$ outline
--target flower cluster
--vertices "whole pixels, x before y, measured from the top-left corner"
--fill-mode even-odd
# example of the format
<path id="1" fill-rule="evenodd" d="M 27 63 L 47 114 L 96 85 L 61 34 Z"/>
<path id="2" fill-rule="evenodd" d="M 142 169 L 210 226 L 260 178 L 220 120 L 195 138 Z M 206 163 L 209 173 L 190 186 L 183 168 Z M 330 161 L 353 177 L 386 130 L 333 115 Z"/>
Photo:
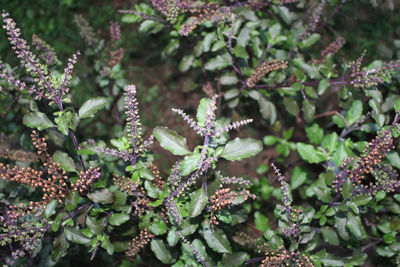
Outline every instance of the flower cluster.
<path id="1" fill-rule="evenodd" d="M 353 184 L 353 194 L 359 194 L 368 193 L 373 195 L 380 191 L 392 192 L 396 188 L 400 186 L 400 182 L 397 178 L 397 175 L 389 166 L 382 163 L 383 158 L 386 157 L 387 153 L 394 148 L 392 135 L 389 128 L 389 130 L 383 130 L 375 139 L 368 143 L 360 156 L 356 159 L 348 158 L 342 164 L 340 173 L 338 174 L 333 182 L 333 186 L 337 193 L 341 192 L 347 179 Z M 375 183 L 370 182 L 369 185 L 363 184 L 362 183 L 367 174 L 371 174 L 375 179 Z"/>
<path id="2" fill-rule="evenodd" d="M 251 231 L 251 227 L 247 229 L 243 229 L 242 231 L 236 232 L 234 236 L 232 238 L 234 241 L 242 246 L 247 247 L 251 249 L 258 250 L 263 250 L 265 249 L 264 244 L 264 240 L 262 237 L 262 233 Z"/>
<path id="3" fill-rule="evenodd" d="M 232 14 L 232 10 L 231 7 L 220 7 L 219 5 L 212 3 L 207 3 L 203 6 L 199 7 L 195 7 L 188 9 L 193 15 L 187 20 L 185 24 L 182 25 L 179 31 L 179 35 L 187 36 L 194 30 L 202 23 L 206 21 L 217 22 L 225 21 L 231 18 Z"/>
<path id="4" fill-rule="evenodd" d="M 113 149 L 105 148 L 107 149 L 96 147 L 95 150 L 99 152 L 122 158 L 125 161 L 130 161 L 135 168 L 137 158 L 147 151 L 149 147 L 153 142 L 153 135 L 150 136 L 148 140 L 144 141 L 143 138 L 142 127 L 138 110 L 138 103 L 136 99 L 136 87 L 133 85 L 129 85 L 124 88 L 125 113 L 127 116 L 127 123 L 126 125 L 128 141 L 130 146 L 129 150 L 120 151 Z"/>
<path id="5" fill-rule="evenodd" d="M 289 226 L 282 229 L 283 234 L 287 237 L 292 237 L 297 239 L 299 234 L 299 221 L 300 217 L 301 209 L 297 209 L 293 208 L 291 204 L 292 202 L 292 198 L 290 193 L 290 189 L 288 184 L 283 176 L 275 165 L 275 164 L 271 163 L 275 173 L 278 177 L 280 183 L 283 196 L 282 199 L 284 205 L 277 205 L 277 209 L 284 213 L 286 213 Z"/>
<path id="6" fill-rule="evenodd" d="M 311 15 L 308 19 L 307 24 L 306 24 L 304 33 L 301 34 L 298 39 L 299 42 L 305 39 L 314 31 L 318 24 L 322 15 L 323 11 L 324 8 L 326 4 L 326 0 L 322 0 L 313 11 Z"/>
<path id="7" fill-rule="evenodd" d="M 16 78 L 14 78 L 11 72 L 6 69 L 4 65 L 0 63 L 0 78 L 5 79 L 9 84 L 14 86 L 20 90 L 26 90 L 37 98 L 46 98 L 55 102 L 58 106 L 60 110 L 63 110 L 61 101 L 61 97 L 68 92 L 68 83 L 70 82 L 73 66 L 76 62 L 77 55 L 79 55 L 79 51 L 70 58 L 64 72 L 64 78 L 60 83 L 57 78 L 53 78 L 49 73 L 48 66 L 41 64 L 36 56 L 30 51 L 30 47 L 24 39 L 20 37 L 21 33 L 20 29 L 16 27 L 16 23 L 10 18 L 8 13 L 4 12 L 2 13 L 4 25 L 3 27 L 6 31 L 7 36 L 12 48 L 22 64 L 33 79 L 34 84 L 30 87 Z M 35 40 L 48 51 L 46 52 L 50 54 L 48 47 L 42 42 Z"/>
<path id="8" fill-rule="evenodd" d="M 48 71 L 46 66 L 42 65 L 34 54 L 30 50 L 30 48 L 26 41 L 20 37 L 21 33 L 20 29 L 16 27 L 16 24 L 12 18 L 10 18 L 8 13 L 4 12 L 2 14 L 4 24 L 3 28 L 6 30 L 7 36 L 12 48 L 17 56 L 20 60 L 22 64 L 30 74 L 34 77 L 37 84 L 38 88 L 27 88 L 25 84 L 16 79 L 11 76 L 11 73 L 7 73 L 3 67 L 3 74 L 0 78 L 6 79 L 10 85 L 13 85 L 17 88 L 21 90 L 26 89 L 31 93 L 37 94 L 37 97 L 44 97 L 44 92 L 48 86 L 55 85 L 53 84 L 49 85 L 47 81 L 49 78 Z"/>
<path id="9" fill-rule="evenodd" d="M 211 98 L 211 102 L 208 108 L 206 116 L 206 121 L 204 125 L 200 124 L 193 119 L 182 110 L 173 108 L 172 111 L 180 115 L 187 124 L 198 134 L 202 136 L 219 137 L 222 133 L 227 132 L 238 129 L 240 127 L 253 122 L 253 119 L 249 119 L 238 121 L 233 122 L 221 128 L 215 128 L 215 119 L 216 101 L 217 95 L 215 95 Z"/>
<path id="10" fill-rule="evenodd" d="M 325 49 L 321 51 L 321 59 L 319 60 L 315 60 L 314 62 L 315 64 L 324 63 L 327 55 L 330 54 L 334 55 L 335 54 L 342 48 L 345 43 L 345 39 L 341 36 L 338 36 L 335 41 L 329 44 Z"/>
<path id="11" fill-rule="evenodd" d="M 135 194 L 138 190 L 139 184 L 130 179 L 123 176 L 119 177 L 121 176 L 114 175 L 113 180 L 114 184 L 119 186 L 122 190 L 123 191 L 130 195 L 135 195 Z"/>
<path id="12" fill-rule="evenodd" d="M 174 198 L 183 195 L 186 189 L 196 183 L 201 176 L 203 179 L 203 187 L 206 182 L 208 170 L 218 161 L 218 157 L 208 155 L 208 150 L 213 137 L 217 137 L 222 133 L 246 124 L 253 120 L 247 120 L 233 123 L 221 129 L 216 129 L 216 119 L 215 112 L 217 108 L 216 101 L 218 96 L 214 95 L 211 99 L 208 99 L 204 102 L 207 108 L 205 112 L 204 121 L 200 121 L 196 122 L 180 109 L 173 109 L 176 113 L 180 114 L 187 123 L 200 135 L 204 137 L 203 145 L 201 151 L 200 160 L 195 171 L 183 178 L 180 172 L 181 161 L 178 161 L 171 170 L 171 174 L 168 179 L 169 184 L 172 192 L 163 202 L 170 214 L 179 225 L 181 218 Z M 244 190 L 238 194 L 242 194 L 246 199 L 249 197 L 254 197 L 246 190 Z M 242 181 L 236 178 L 235 179 L 240 183 Z"/>
<path id="13" fill-rule="evenodd" d="M 93 48 L 97 47 L 98 39 L 94 32 L 92 27 L 89 24 L 86 19 L 84 19 L 82 15 L 78 14 L 75 14 L 74 17 L 74 21 L 77 26 L 78 26 L 80 33 L 81 37 L 85 40 L 87 44 Z"/>
<path id="14" fill-rule="evenodd" d="M 394 71 L 400 67 L 400 62 L 396 61 L 385 62 L 381 67 L 377 68 L 369 69 L 361 68 L 362 61 L 364 58 L 366 53 L 365 49 L 361 56 L 356 60 L 349 63 L 349 65 L 351 70 L 350 77 L 353 79 L 349 82 L 355 87 L 367 87 L 376 86 L 383 83 L 392 76 L 393 71 Z"/>
<path id="15" fill-rule="evenodd" d="M 161 175 L 160 176 L 160 172 L 156 165 L 152 164 L 149 164 L 148 167 L 151 173 L 153 174 L 154 178 L 152 181 L 152 184 L 157 187 L 161 190 L 165 187 L 164 186 L 165 183 Z"/>
<path id="16" fill-rule="evenodd" d="M 40 58 L 42 58 L 45 62 L 48 65 L 52 65 L 57 63 L 58 61 L 58 59 L 54 51 L 53 47 L 52 47 L 44 41 L 41 39 L 35 34 L 32 37 L 32 46 L 33 44 L 36 48 L 36 50 L 41 52 L 40 54 Z"/>
<path id="17" fill-rule="evenodd" d="M 0 247 L 3 246 L 9 245 L 12 251 L 11 254 L 11 259 L 6 263 L 12 265 L 16 259 L 21 258 L 30 253 L 33 249 L 39 245 L 44 234 L 50 227 L 50 225 L 40 226 L 42 225 L 34 225 L 32 221 L 23 221 L 21 222 L 9 221 L 0 216 Z"/>
<path id="18" fill-rule="evenodd" d="M 373 177 L 375 181 L 368 184 L 361 184 L 353 189 L 353 194 L 358 195 L 364 195 L 368 194 L 374 196 L 378 192 L 384 191 L 388 193 L 393 192 L 399 188 L 400 188 L 400 181 L 397 173 L 390 164 L 380 164 L 372 167 L 370 172 Z"/>
<path id="19" fill-rule="evenodd" d="M 293 266 L 310 267 L 316 266 L 312 263 L 310 258 L 306 255 L 300 253 L 296 251 L 289 251 L 282 246 L 277 249 L 278 250 L 273 250 L 269 249 L 268 244 L 266 244 L 265 257 L 262 261 L 261 267 L 273 267 L 290 266 L 295 265 Z"/>
<path id="20" fill-rule="evenodd" d="M 66 181 L 67 179 L 66 173 L 61 169 L 60 164 L 55 163 L 47 151 L 47 145 L 44 138 L 39 138 L 37 133 L 34 131 L 31 136 L 33 143 L 37 150 L 37 153 L 47 171 L 47 175 L 42 171 L 38 171 L 29 167 L 19 167 L 17 166 L 11 167 L 0 162 L 0 178 L 2 179 L 27 185 L 33 188 L 40 188 L 43 193 L 42 200 L 39 202 L 35 202 L 31 201 L 27 206 L 22 205 L 11 205 L 10 217 L 17 217 L 26 215 L 45 207 L 50 201 L 54 199 L 61 203 L 69 192 Z"/>
<path id="21" fill-rule="evenodd" d="M 196 258 L 198 262 L 202 264 L 205 267 L 209 266 L 208 265 L 205 260 L 200 254 L 191 244 L 182 234 L 183 233 L 177 232 L 177 234 L 180 238 L 182 242 L 188 246 L 192 251 Z"/>
<path id="22" fill-rule="evenodd" d="M 241 177 L 225 177 L 220 174 L 220 172 L 216 172 L 216 175 L 217 177 L 220 176 L 220 180 L 221 184 L 230 184 L 243 185 L 245 186 L 253 184 L 248 180 L 246 180 Z"/>
<path id="23" fill-rule="evenodd" d="M 151 0 L 151 2 L 154 8 L 155 8 L 159 11 L 164 15 L 166 16 L 168 13 L 168 3 L 171 1 L 169 0 Z"/>
<path id="24" fill-rule="evenodd" d="M 178 4 L 179 0 L 168 0 L 167 3 L 167 17 L 166 15 L 167 21 L 168 21 L 173 24 L 176 22 L 179 15 L 181 11 L 181 9 Z"/>
<path id="25" fill-rule="evenodd" d="M 91 167 L 88 170 L 80 172 L 78 181 L 74 184 L 72 186 L 73 191 L 77 191 L 81 194 L 82 194 L 87 191 L 94 182 L 99 179 L 101 175 L 99 167 L 95 168 Z"/>
<path id="26" fill-rule="evenodd" d="M 118 22 L 112 22 L 111 20 L 109 28 L 111 42 L 114 43 L 119 43 L 121 39 L 121 35 L 120 26 Z"/>
<path id="27" fill-rule="evenodd" d="M 153 234 L 146 229 L 145 229 L 141 231 L 140 232 L 139 236 L 137 236 L 129 243 L 129 247 L 126 253 L 127 256 L 132 257 L 139 253 L 141 249 L 145 247 L 151 240 L 154 236 Z"/>
<path id="28" fill-rule="evenodd" d="M 107 56 L 108 66 L 111 68 L 116 65 L 120 63 L 123 57 L 124 53 L 124 49 L 122 48 L 118 48 L 121 37 L 120 30 L 120 26 L 118 22 L 110 22 L 109 33 L 110 31 L 110 42 L 108 50 L 108 58 Z"/>
<path id="29" fill-rule="evenodd" d="M 91 184 L 99 178 L 100 176 L 99 168 L 90 168 L 86 171 L 81 173 L 78 181 L 74 184 L 69 184 L 66 173 L 61 167 L 59 163 L 54 162 L 53 158 L 49 155 L 45 138 L 40 138 L 37 132 L 33 131 L 31 137 L 33 144 L 37 150 L 37 154 L 35 158 L 40 160 L 46 172 L 36 170 L 30 167 L 20 167 L 16 165 L 13 167 L 0 163 L 0 178 L 11 182 L 15 182 L 29 186 L 33 188 L 40 188 L 43 194 L 41 201 L 31 201 L 26 205 L 21 203 L 12 205 L 9 206 L 8 215 L 12 218 L 16 218 L 37 212 L 39 210 L 45 208 L 48 203 L 53 200 L 57 200 L 58 203 L 62 203 L 71 190 L 82 193 L 88 190 Z"/>
<path id="30" fill-rule="evenodd" d="M 150 208 L 149 205 L 150 200 L 149 199 L 145 190 L 143 187 L 139 186 L 139 184 L 130 179 L 123 176 L 119 177 L 120 176 L 115 175 L 113 179 L 114 184 L 118 185 L 121 189 L 123 191 L 127 193 L 128 195 L 135 196 L 136 198 L 132 205 L 135 209 L 134 212 L 137 216 L 141 216 L 144 212 Z"/>
<path id="31" fill-rule="evenodd" d="M 248 191 L 249 190 L 244 189 L 238 192 L 233 191 L 232 192 L 230 188 L 224 188 L 217 190 L 213 196 L 211 196 L 210 201 L 210 218 L 207 222 L 213 225 L 218 225 L 219 223 L 216 216 L 216 212 L 220 211 L 223 209 L 228 209 L 235 204 L 236 199 L 239 195 L 243 197 L 245 202 L 249 197 L 255 200 L 256 196 L 252 194 Z"/>
<path id="32" fill-rule="evenodd" d="M 255 87 L 257 82 L 258 82 L 266 75 L 270 72 L 276 70 L 283 69 L 287 68 L 287 62 L 283 61 L 280 59 L 273 59 L 265 62 L 256 68 L 255 72 L 248 77 L 246 81 L 246 85 L 249 87 Z"/>

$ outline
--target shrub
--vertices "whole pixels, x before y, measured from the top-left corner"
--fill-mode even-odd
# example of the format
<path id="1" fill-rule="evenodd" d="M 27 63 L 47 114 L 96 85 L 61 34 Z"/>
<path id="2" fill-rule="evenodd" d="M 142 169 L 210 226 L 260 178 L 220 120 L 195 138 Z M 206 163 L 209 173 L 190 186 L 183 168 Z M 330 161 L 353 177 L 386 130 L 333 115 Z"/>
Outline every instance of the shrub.
<path id="1" fill-rule="evenodd" d="M 122 23 L 137 24 L 144 39 L 163 40 L 159 45 L 158 64 L 165 64 L 175 77 L 183 79 L 186 96 L 203 94 L 196 88 L 201 88 L 206 97 L 198 97 L 197 110 L 192 105 L 173 105 L 171 112 L 179 116 L 186 126 L 182 128 L 165 123 L 167 114 L 160 110 L 156 119 L 150 117 L 149 108 L 141 109 L 141 97 L 145 95 L 145 80 L 138 77 L 134 85 L 125 65 L 131 53 L 123 44 L 123 31 L 117 21 L 107 24 L 108 33 L 97 32 L 81 13 L 74 16 L 76 28 L 86 46 L 66 60 L 64 69 L 60 70 L 63 60 L 52 47 L 37 35 L 33 35 L 32 44 L 36 49 L 35 54 L 9 14 L 4 10 L 2 16 L 7 38 L 22 68 L 18 69 L 0 61 L 2 102 L 13 101 L 1 107 L 1 111 L 11 117 L 4 120 L 5 133 L 0 138 L 1 217 L 0 228 L 1 259 L 8 265 L 73 265 L 77 254 L 81 265 L 98 264 L 110 266 L 164 265 L 181 266 L 242 266 L 248 264 L 267 266 L 359 266 L 369 264 L 397 265 L 400 260 L 398 239 L 400 206 L 398 170 L 400 158 L 396 150 L 400 116 L 400 95 L 396 94 L 399 62 L 389 57 L 387 61 L 375 60 L 364 66 L 369 57 L 366 50 L 354 52 L 346 40 L 348 34 L 334 17 L 358 4 L 369 11 L 368 3 L 349 3 L 342 1 L 207 1 L 152 0 L 151 3 L 138 2 L 132 9 L 120 10 Z M 148 102 L 165 103 L 166 96 L 149 91 Z M 242 178 L 232 166 L 242 163 L 252 164 Z M 87 72 L 73 71 L 81 60 L 94 67 Z M 387 4 L 372 3 L 376 9 L 394 8 L 389 0 Z M 83 84 L 95 88 L 83 94 Z M 187 138 L 189 128 L 198 136 Z M 97 96 L 86 98 L 94 90 Z M 25 140 L 29 132 L 32 142 Z M 258 177 L 251 177 L 254 170 Z"/>

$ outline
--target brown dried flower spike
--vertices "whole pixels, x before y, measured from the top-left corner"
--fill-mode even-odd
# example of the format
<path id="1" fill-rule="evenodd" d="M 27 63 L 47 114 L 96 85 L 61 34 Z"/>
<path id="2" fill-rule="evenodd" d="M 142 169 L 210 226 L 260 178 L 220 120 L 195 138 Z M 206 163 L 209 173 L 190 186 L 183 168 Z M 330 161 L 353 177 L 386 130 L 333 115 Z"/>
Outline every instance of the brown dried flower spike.
<path id="1" fill-rule="evenodd" d="M 41 161 L 46 172 L 36 170 L 29 167 L 24 167 L 5 165 L 0 162 L 0 178 L 6 180 L 24 184 L 33 188 L 40 188 L 43 193 L 42 200 L 37 202 L 30 201 L 28 205 L 22 205 L 22 204 L 10 206 L 9 214 L 11 218 L 14 218 L 35 212 L 44 207 L 52 200 L 57 200 L 60 204 L 70 192 L 71 190 L 78 191 L 81 193 L 89 189 L 91 184 L 100 177 L 100 173 L 99 168 L 89 168 L 86 172 L 81 172 L 79 180 L 75 184 L 69 185 L 66 182 L 68 178 L 65 171 L 61 167 L 59 163 L 55 163 L 47 150 L 47 146 L 45 138 L 40 138 L 37 132 L 33 130 L 31 137 L 33 144 L 37 150 L 37 158 Z"/>
<path id="2" fill-rule="evenodd" d="M 129 243 L 129 247 L 126 253 L 126 255 L 131 257 L 135 256 L 138 252 L 148 244 L 154 236 L 153 234 L 146 229 L 145 229 L 140 232 L 139 236 L 137 236 Z"/>
<path id="3" fill-rule="evenodd" d="M 232 193 L 230 188 L 224 188 L 217 190 L 210 200 L 211 204 L 210 209 L 211 209 L 210 220 L 206 222 L 211 224 L 218 225 L 219 223 L 215 214 L 218 210 L 219 211 L 224 208 L 228 208 L 232 206 L 239 195 L 241 195 L 245 198 L 243 199 L 246 200 L 250 197 L 254 199 L 256 198 L 256 196 L 252 194 L 247 190 L 243 189 L 242 191 L 238 192 L 232 191 Z"/>
<path id="4" fill-rule="evenodd" d="M 266 61 L 256 68 L 255 72 L 246 80 L 246 83 L 248 87 L 255 87 L 256 83 L 258 82 L 266 75 L 270 72 L 276 70 L 287 68 L 287 62 L 280 59 L 275 59 L 267 61 Z"/>

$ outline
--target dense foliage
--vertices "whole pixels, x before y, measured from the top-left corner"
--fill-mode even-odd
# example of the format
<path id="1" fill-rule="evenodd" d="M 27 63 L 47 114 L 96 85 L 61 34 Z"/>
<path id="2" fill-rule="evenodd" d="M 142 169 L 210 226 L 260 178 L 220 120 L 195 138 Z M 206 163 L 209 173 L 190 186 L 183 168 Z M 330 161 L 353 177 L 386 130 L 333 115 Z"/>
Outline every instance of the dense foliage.
<path id="1" fill-rule="evenodd" d="M 400 24 L 395 15 L 399 8 L 394 1 L 298 0 L 218 0 L 212 1 L 164 0 L 136 1 L 130 5 L 116 1 L 98 8 L 93 6 L 84 13 L 85 1 L 62 0 L 58 5 L 58 13 L 47 12 L 41 0 L 24 15 L 25 6 L 12 1 L 3 6 L 0 73 L 0 261 L 9 266 L 69 266 L 73 265 L 128 266 L 400 266 L 400 191 L 398 146 L 400 109 L 398 49 L 400 45 Z M 49 15 L 36 21 L 34 13 Z"/>

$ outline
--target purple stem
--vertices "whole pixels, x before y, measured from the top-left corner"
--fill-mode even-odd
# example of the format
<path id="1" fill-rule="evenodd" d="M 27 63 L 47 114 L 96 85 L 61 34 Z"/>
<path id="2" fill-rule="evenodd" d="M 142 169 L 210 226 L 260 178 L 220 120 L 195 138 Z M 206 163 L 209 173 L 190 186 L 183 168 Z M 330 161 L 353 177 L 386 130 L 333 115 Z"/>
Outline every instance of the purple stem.
<path id="1" fill-rule="evenodd" d="M 84 209 L 87 207 L 93 205 L 89 203 L 87 203 L 83 205 L 76 210 L 71 214 L 63 218 L 62 218 L 61 222 L 63 222 L 69 219 L 74 217 L 78 214 Z"/>

